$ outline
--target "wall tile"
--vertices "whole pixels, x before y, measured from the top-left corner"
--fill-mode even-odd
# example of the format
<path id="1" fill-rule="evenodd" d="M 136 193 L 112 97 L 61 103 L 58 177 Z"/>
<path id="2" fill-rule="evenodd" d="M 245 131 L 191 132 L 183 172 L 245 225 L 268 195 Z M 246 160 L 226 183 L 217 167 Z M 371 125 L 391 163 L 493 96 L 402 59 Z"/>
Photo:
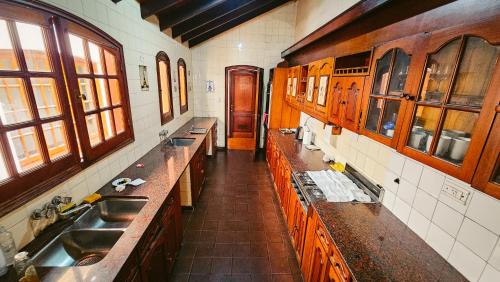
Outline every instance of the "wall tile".
<path id="1" fill-rule="evenodd" d="M 415 195 L 417 188 L 413 185 L 404 179 L 401 179 L 398 190 L 397 195 L 398 197 L 404 201 L 409 205 L 412 205 Z"/>
<path id="2" fill-rule="evenodd" d="M 377 158 L 378 162 L 386 167 L 398 175 L 401 175 L 404 165 L 405 161 L 405 157 L 404 157 L 396 152 L 395 150 L 388 147 L 384 145 L 380 145 Z"/>
<path id="3" fill-rule="evenodd" d="M 396 198 L 395 194 L 390 191 L 386 190 L 382 201 L 384 206 L 388 208 L 388 209 L 392 211 L 394 206 L 394 203 Z"/>
<path id="4" fill-rule="evenodd" d="M 486 266 L 486 262 L 476 255 L 461 243 L 456 241 L 454 246 L 450 254 L 449 258 L 449 262 L 468 279 L 472 281 L 475 281 L 479 279 L 482 272 Z"/>
<path id="5" fill-rule="evenodd" d="M 499 239 L 491 256 L 488 261 L 489 263 L 499 271 L 500 271 L 500 239 Z"/>
<path id="6" fill-rule="evenodd" d="M 499 271 L 495 269 L 492 266 L 488 265 L 487 264 L 483 272 L 479 281 L 480 282 L 496 282 L 500 281 L 500 271 Z"/>
<path id="7" fill-rule="evenodd" d="M 445 179 L 444 175 L 428 167 L 425 167 L 422 172 L 422 175 L 420 179 L 420 183 L 418 184 L 419 188 L 423 189 L 425 191 L 435 197 L 438 198 Z"/>
<path id="8" fill-rule="evenodd" d="M 425 241 L 444 258 L 447 259 L 450 253 L 454 243 L 454 238 L 434 224 L 431 223 L 428 231 L 427 236 Z"/>
<path id="9" fill-rule="evenodd" d="M 423 239 L 427 236 L 427 232 L 429 228 L 430 224 L 430 220 L 428 219 L 424 216 L 414 209 L 412 209 L 410 215 L 408 223 L 408 226 L 418 235 Z"/>
<path id="10" fill-rule="evenodd" d="M 420 189 L 417 189 L 414 200 L 413 204 L 413 208 L 414 208 L 418 211 L 424 216 L 429 219 L 431 219 L 437 204 L 437 199 L 436 199 L 424 191 Z"/>
<path id="11" fill-rule="evenodd" d="M 396 197 L 394 205 L 393 212 L 398 218 L 406 224 L 408 221 L 411 209 L 410 205 L 409 205 L 400 199 L 401 198 Z"/>
<path id="12" fill-rule="evenodd" d="M 423 168 L 423 166 L 415 161 L 406 158 L 402 173 L 402 177 L 404 178 L 411 183 L 415 185 L 418 185 Z"/>
<path id="13" fill-rule="evenodd" d="M 454 237 L 456 236 L 459 230 L 463 220 L 464 216 L 459 213 L 446 205 L 440 202 L 437 203 L 436 209 L 433 216 L 432 221 L 445 231 Z"/>
<path id="14" fill-rule="evenodd" d="M 500 234 L 500 222 L 499 218 L 500 212 L 500 201 L 493 198 L 480 192 L 476 192 L 473 196 L 469 207 L 466 213 L 466 216 L 485 227 L 496 234 Z"/>
<path id="15" fill-rule="evenodd" d="M 457 240 L 464 244 L 467 247 L 484 260 L 487 260 L 490 256 L 492 252 L 497 241 L 498 237 L 490 231 L 471 220 L 466 217 L 457 236 Z"/>

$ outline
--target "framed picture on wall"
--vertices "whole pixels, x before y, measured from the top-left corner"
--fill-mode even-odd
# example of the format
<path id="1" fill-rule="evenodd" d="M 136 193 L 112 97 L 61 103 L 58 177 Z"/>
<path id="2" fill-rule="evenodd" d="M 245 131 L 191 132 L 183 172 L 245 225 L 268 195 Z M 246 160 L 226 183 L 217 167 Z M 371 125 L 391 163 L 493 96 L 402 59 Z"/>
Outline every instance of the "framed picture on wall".
<path id="1" fill-rule="evenodd" d="M 139 65 L 139 73 L 141 90 L 144 91 L 149 91 L 149 84 L 148 80 L 147 67 L 144 65 Z"/>
<path id="2" fill-rule="evenodd" d="M 317 104 L 323 106 L 327 105 L 326 104 L 326 99 L 328 84 L 329 76 L 325 75 L 320 77 L 319 85 L 318 89 L 318 93 Z"/>
<path id="3" fill-rule="evenodd" d="M 296 96 L 297 82 L 297 78 L 295 78 L 297 77 L 293 78 L 292 89 L 292 93 L 290 94 L 294 97 Z"/>
<path id="4" fill-rule="evenodd" d="M 287 81 L 287 88 L 286 95 L 288 96 L 290 95 L 291 87 L 291 78 L 289 77 Z"/>
<path id="5" fill-rule="evenodd" d="M 307 91 L 306 100 L 310 102 L 314 101 L 313 100 L 314 86 L 315 82 L 315 78 L 316 77 L 312 76 L 308 78 Z"/>

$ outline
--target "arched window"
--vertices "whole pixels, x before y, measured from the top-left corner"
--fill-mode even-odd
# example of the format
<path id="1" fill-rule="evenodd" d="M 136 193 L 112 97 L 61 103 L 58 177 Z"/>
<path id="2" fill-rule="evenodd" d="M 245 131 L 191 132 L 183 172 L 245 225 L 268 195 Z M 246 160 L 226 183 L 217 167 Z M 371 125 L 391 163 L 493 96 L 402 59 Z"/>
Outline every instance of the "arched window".
<path id="1" fill-rule="evenodd" d="M 188 110 L 188 100 L 187 85 L 186 64 L 184 60 L 185 59 L 180 58 L 178 61 L 178 76 L 179 92 L 180 114 L 182 114 Z"/>
<path id="2" fill-rule="evenodd" d="M 12 210 L 68 178 L 106 154 L 133 140 L 130 112 L 123 60 L 122 45 L 92 25 L 49 5 L 38 2 L 19 4 L 1 2 L 0 11 L 9 11 L 0 14 L 0 187 L 0 216 Z"/>
<path id="3" fill-rule="evenodd" d="M 174 118 L 173 112 L 171 84 L 170 60 L 166 53 L 161 51 L 156 55 L 157 69 L 157 74 L 159 95 L 160 103 L 161 123 L 162 125 L 168 122 Z"/>

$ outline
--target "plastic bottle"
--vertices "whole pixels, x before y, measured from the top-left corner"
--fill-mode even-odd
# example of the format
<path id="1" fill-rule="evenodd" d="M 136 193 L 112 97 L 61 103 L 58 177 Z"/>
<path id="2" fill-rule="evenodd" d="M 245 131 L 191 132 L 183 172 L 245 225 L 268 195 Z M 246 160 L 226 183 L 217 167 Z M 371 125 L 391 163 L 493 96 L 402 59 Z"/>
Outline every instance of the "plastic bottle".
<path id="1" fill-rule="evenodd" d="M 13 240 L 12 233 L 8 231 L 2 226 L 0 226 L 0 246 L 3 252 L 6 262 L 8 266 L 13 264 L 14 260 L 14 257 L 17 252 L 14 239 Z"/>
<path id="2" fill-rule="evenodd" d="M 0 247 L 0 276 L 1 276 L 5 275 L 8 271 L 8 268 L 6 260 L 2 249 Z"/>

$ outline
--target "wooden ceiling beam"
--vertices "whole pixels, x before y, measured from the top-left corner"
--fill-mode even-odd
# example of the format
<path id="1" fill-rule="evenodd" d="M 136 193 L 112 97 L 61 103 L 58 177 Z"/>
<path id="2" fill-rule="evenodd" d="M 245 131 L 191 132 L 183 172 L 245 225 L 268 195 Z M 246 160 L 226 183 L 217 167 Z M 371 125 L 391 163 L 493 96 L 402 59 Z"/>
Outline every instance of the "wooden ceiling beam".
<path id="1" fill-rule="evenodd" d="M 249 1 L 226 1 L 214 7 L 209 9 L 195 17 L 180 23 L 172 27 L 172 35 L 174 38 L 189 32 L 228 14 L 245 6 L 251 5 L 257 2 L 268 2 L 265 0 L 253 0 Z"/>
<path id="2" fill-rule="evenodd" d="M 182 4 L 182 2 L 187 2 L 184 0 L 148 0 L 143 3 L 141 3 L 141 16 L 143 19 L 148 18 L 148 17 L 165 11 L 174 7 Z"/>
<path id="3" fill-rule="evenodd" d="M 219 5 L 228 0 L 196 0 L 191 4 L 187 5 L 181 9 L 174 11 L 171 13 L 162 13 L 158 14 L 160 30 L 164 30 L 173 26 L 181 23 L 191 19 Z"/>
<path id="4" fill-rule="evenodd" d="M 240 15 L 220 25 L 197 36 L 189 40 L 189 47 L 193 47 L 219 34 L 243 23 L 249 20 L 273 9 L 289 1 L 290 0 L 268 0 L 266 4 L 250 11 L 244 14 L 240 14 Z"/>

